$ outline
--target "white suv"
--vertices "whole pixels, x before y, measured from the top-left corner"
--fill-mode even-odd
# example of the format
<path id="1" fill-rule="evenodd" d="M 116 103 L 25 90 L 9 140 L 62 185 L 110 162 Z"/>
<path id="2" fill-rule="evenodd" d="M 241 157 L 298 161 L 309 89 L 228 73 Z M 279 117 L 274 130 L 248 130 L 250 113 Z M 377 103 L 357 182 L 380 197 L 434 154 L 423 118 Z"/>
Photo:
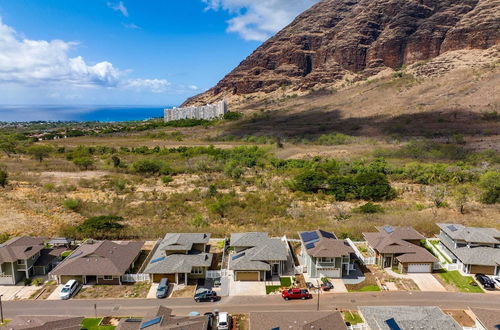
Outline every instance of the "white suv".
<path id="1" fill-rule="evenodd" d="M 62 300 L 65 300 L 71 298 L 72 295 L 74 294 L 78 287 L 78 282 L 75 280 L 69 280 L 64 286 L 61 290 L 59 295 Z"/>

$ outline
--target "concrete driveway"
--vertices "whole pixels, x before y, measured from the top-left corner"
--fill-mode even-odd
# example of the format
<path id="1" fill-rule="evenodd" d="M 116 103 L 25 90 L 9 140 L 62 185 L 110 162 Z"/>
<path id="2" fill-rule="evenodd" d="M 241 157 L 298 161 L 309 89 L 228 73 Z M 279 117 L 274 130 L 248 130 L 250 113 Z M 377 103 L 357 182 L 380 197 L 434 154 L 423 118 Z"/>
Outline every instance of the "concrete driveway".
<path id="1" fill-rule="evenodd" d="M 0 286 L 0 295 L 3 295 L 1 300 L 7 301 L 11 300 L 28 299 L 33 293 L 39 289 L 40 289 L 40 287 L 34 286 Z"/>
<path id="2" fill-rule="evenodd" d="M 257 281 L 234 281 L 231 276 L 230 283 L 230 288 L 229 292 L 230 296 L 257 296 L 266 295 L 265 282 Z"/>
<path id="3" fill-rule="evenodd" d="M 343 280 L 341 279 L 329 279 L 332 284 L 334 285 L 334 289 L 328 292 L 337 293 L 344 293 L 348 292 L 348 291 Z"/>
<path id="4" fill-rule="evenodd" d="M 61 290 L 64 286 L 64 284 L 59 284 L 52 293 L 48 296 L 46 300 L 60 300 L 60 299 L 59 295 Z"/>
<path id="5" fill-rule="evenodd" d="M 446 292 L 446 290 L 441 284 L 432 274 L 428 273 L 411 273 L 406 275 L 408 278 L 412 279 L 419 288 L 421 291 L 428 292 Z"/>

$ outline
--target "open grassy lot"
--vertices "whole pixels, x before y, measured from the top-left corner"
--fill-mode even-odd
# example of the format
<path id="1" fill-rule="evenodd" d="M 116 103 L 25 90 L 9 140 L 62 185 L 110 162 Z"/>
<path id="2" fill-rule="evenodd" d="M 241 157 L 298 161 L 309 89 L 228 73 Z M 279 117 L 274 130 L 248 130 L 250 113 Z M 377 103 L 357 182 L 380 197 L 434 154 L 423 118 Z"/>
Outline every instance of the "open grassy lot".
<path id="1" fill-rule="evenodd" d="M 113 298 L 146 298 L 148 292 L 150 288 L 151 284 L 147 282 L 138 282 L 138 283 L 123 285 L 96 285 L 82 288 L 74 298 L 75 299 L 90 299 Z"/>
<path id="2" fill-rule="evenodd" d="M 447 287 L 451 287 L 458 291 L 462 292 L 473 293 L 485 293 L 482 289 L 474 280 L 471 276 L 465 276 L 461 275 L 459 271 L 441 271 L 435 275 L 445 283 Z"/>
<path id="3" fill-rule="evenodd" d="M 355 325 L 360 323 L 364 323 L 364 321 L 361 317 L 357 311 L 345 311 L 341 313 L 345 321 L 350 323 L 351 325 Z"/>

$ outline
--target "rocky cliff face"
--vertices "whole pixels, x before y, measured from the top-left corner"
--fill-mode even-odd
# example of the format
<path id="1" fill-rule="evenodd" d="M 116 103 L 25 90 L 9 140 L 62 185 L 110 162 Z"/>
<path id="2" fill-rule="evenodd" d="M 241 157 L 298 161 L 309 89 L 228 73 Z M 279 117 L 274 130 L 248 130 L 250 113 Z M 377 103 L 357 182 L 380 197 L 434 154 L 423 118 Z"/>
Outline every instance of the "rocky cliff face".
<path id="1" fill-rule="evenodd" d="M 187 101 L 186 104 L 207 103 L 233 95 L 242 95 L 260 92 L 269 93 L 285 87 L 292 90 L 306 90 L 316 85 L 332 84 L 347 76 L 368 77 L 388 68 L 396 69 L 402 66 L 433 58 L 447 51 L 473 48 L 486 49 L 498 43 L 500 39 L 500 0 L 324 0 L 297 17 L 291 24 L 267 41 L 213 88 Z"/>

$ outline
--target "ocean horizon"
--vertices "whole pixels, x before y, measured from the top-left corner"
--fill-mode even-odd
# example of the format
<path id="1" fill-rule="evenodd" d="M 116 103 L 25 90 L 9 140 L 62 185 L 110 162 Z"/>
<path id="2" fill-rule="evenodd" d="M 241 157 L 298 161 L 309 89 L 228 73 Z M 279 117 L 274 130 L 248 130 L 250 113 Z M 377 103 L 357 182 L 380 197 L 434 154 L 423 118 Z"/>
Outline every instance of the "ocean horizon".
<path id="1" fill-rule="evenodd" d="M 56 105 L 0 105 L 0 122 L 20 122 L 43 121 L 71 121 L 84 122 L 88 121 L 109 122 L 138 121 L 163 117 L 163 112 L 165 108 L 173 107 L 169 105 L 162 106 L 154 105 L 120 105 L 116 106 L 84 105 L 72 106 Z"/>

